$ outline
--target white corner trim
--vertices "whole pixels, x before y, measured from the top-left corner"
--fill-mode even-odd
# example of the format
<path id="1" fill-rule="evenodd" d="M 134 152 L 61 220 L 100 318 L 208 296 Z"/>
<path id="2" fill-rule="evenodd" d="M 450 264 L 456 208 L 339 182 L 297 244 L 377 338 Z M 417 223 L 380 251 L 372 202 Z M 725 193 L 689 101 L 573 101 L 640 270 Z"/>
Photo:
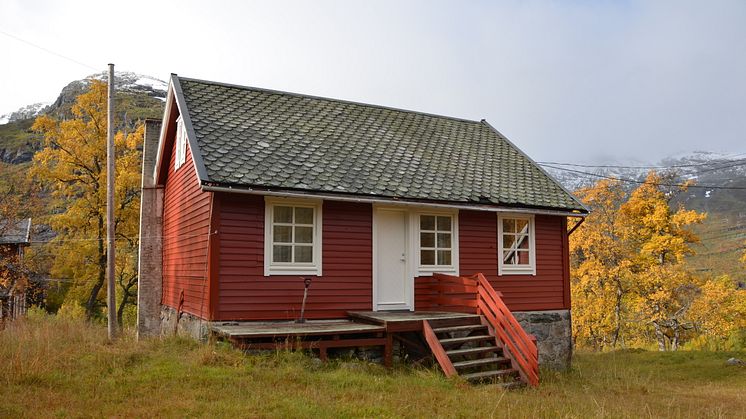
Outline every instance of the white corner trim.
<path id="1" fill-rule="evenodd" d="M 319 199 L 308 199 L 288 198 L 265 196 L 264 231 L 264 277 L 276 275 L 306 275 L 321 276 L 323 263 L 322 258 L 323 237 L 322 233 L 323 229 L 323 201 Z M 272 223 L 273 213 L 272 209 L 274 205 L 282 205 L 311 207 L 315 209 L 314 230 L 313 259 L 313 263 L 309 264 L 303 264 L 289 263 L 280 265 L 272 263 Z"/>
<path id="2" fill-rule="evenodd" d="M 536 239 L 535 220 L 534 214 L 516 213 L 498 213 L 497 216 L 497 246 L 498 276 L 509 275 L 536 275 L 536 248 L 535 243 Z M 529 266 L 514 266 L 505 265 L 503 261 L 503 236 L 502 219 L 523 219 L 528 221 L 529 225 Z"/>

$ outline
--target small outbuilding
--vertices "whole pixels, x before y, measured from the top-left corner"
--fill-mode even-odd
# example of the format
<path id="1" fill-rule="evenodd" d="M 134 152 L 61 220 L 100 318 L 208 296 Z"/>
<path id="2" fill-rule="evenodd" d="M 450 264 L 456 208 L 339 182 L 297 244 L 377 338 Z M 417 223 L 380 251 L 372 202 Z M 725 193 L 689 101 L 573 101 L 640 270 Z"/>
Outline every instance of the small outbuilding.
<path id="1" fill-rule="evenodd" d="M 26 291 L 28 283 L 28 276 L 24 264 L 25 249 L 31 244 L 31 218 L 19 221 L 11 220 L 0 220 L 0 321 L 15 318 L 26 313 L 27 307 Z"/>
<path id="2" fill-rule="evenodd" d="M 187 78 L 172 75 L 162 122 L 148 121 L 144 150 L 138 331 L 145 336 L 180 329 L 200 338 L 211 332 L 235 338 L 249 335 L 231 334 L 236 327 L 303 320 L 322 322 L 343 321 L 387 327 L 383 333 L 394 331 L 394 323 L 425 334 L 431 349 L 445 348 L 439 359 L 450 356 L 455 371 L 478 358 L 458 360 L 451 355 L 480 345 L 474 333 L 454 337 L 452 328 L 469 332 L 483 327 L 497 347 L 511 348 L 504 340 L 524 333 L 513 346 L 531 353 L 530 339 L 541 363 L 560 367 L 568 365 L 571 351 L 570 298 L 568 235 L 589 211 L 545 171 L 486 121 L 476 121 L 353 102 Z M 448 312 L 474 315 L 473 322 L 457 325 L 435 315 Z"/>

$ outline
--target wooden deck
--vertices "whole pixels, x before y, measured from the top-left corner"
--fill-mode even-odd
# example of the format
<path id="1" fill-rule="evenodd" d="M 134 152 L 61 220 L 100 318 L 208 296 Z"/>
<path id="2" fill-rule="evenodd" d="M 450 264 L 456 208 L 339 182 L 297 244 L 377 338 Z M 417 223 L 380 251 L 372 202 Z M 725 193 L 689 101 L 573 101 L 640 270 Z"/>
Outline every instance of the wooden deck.
<path id="1" fill-rule="evenodd" d="M 447 312 L 425 311 L 381 311 L 377 312 L 373 311 L 352 311 L 347 313 L 350 318 L 354 320 L 384 327 L 386 331 L 391 333 L 421 331 L 422 329 L 423 321 L 433 321 L 435 320 L 444 321 L 467 318 L 480 317 L 474 314 Z"/>
<path id="2" fill-rule="evenodd" d="M 346 320 L 331 320 L 329 321 L 308 321 L 304 323 L 286 322 L 215 322 L 210 325 L 210 329 L 218 335 L 228 338 L 262 338 L 275 337 L 280 338 L 306 336 L 316 336 L 384 332 L 386 327 Z"/>
<path id="3" fill-rule="evenodd" d="M 391 311 L 387 312 L 358 311 L 347 313 L 350 318 L 335 320 L 310 320 L 304 323 L 298 323 L 291 321 L 267 321 L 213 322 L 209 326 L 212 333 L 229 341 L 241 349 L 318 349 L 321 360 L 327 360 L 327 349 L 334 348 L 367 347 L 374 346 L 382 347 L 384 351 L 384 362 L 387 367 L 392 365 L 393 341 L 395 336 L 401 340 L 399 333 L 422 331 L 424 321 L 437 321 L 441 322 L 456 321 L 480 316 L 470 314 L 447 312 L 429 312 Z"/>

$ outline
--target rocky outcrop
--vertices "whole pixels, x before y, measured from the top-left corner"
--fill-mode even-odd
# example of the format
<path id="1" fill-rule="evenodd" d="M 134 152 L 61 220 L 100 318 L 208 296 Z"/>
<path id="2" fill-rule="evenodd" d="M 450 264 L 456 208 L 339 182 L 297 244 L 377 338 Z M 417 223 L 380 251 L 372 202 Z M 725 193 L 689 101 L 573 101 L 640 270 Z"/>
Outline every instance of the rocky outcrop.
<path id="1" fill-rule="evenodd" d="M 23 148 L 15 150 L 7 149 L 0 149 L 0 162 L 12 164 L 20 164 L 28 162 L 32 160 L 35 151 L 30 148 Z"/>

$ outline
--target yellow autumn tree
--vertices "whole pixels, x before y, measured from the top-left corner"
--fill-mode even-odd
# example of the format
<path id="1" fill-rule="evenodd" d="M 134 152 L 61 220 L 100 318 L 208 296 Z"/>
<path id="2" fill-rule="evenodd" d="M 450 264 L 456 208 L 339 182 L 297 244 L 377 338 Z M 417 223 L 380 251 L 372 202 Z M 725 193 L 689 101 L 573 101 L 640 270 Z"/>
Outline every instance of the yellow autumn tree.
<path id="1" fill-rule="evenodd" d="M 651 326 L 660 350 L 677 350 L 684 334 L 694 329 L 695 325 L 687 316 L 691 305 L 700 294 L 700 282 L 690 271 L 686 265 L 684 257 L 693 253 L 692 244 L 699 242 L 699 238 L 690 230 L 691 226 L 700 223 L 706 218 L 706 214 L 680 207 L 674 210 L 670 203 L 677 193 L 687 191 L 689 184 L 676 185 L 673 176 L 662 176 L 655 172 L 650 172 L 643 183 L 632 192 L 629 198 L 619 209 L 619 221 L 624 227 L 624 239 L 635 252 L 631 255 L 632 271 L 631 301 L 637 316 L 636 320 L 643 328 Z"/>
<path id="2" fill-rule="evenodd" d="M 598 350 L 630 344 L 647 344 L 655 341 L 661 350 L 676 350 L 685 340 L 702 333 L 723 333 L 731 317 L 720 302 L 737 294 L 734 286 L 693 275 L 684 257 L 693 253 L 692 245 L 700 241 L 690 228 L 703 221 L 707 215 L 679 207 L 675 209 L 671 203 L 676 194 L 687 190 L 690 184 L 677 185 L 673 176 L 651 172 L 639 187 L 628 192 L 618 181 L 602 180 L 592 187 L 578 191 L 578 195 L 592 210 L 585 223 L 571 238 L 571 281 L 573 304 L 573 334 L 576 344 Z"/>
<path id="3" fill-rule="evenodd" d="M 84 306 L 89 319 L 104 306 L 106 266 L 106 148 L 107 126 L 107 86 L 101 81 L 92 81 L 89 90 L 79 96 L 72 108 L 73 119 L 59 120 L 46 115 L 37 118 L 32 128 L 44 135 L 44 148 L 35 154 L 29 175 L 49 190 L 54 201 L 49 223 L 57 235 L 48 245 L 54 258 L 51 269 L 51 275 L 73 281 L 65 299 Z M 140 126 L 126 137 L 122 132 L 116 135 L 115 223 L 117 232 L 117 275 L 124 299 L 119 302 L 119 318 L 125 305 L 131 302 L 133 285 L 136 281 L 136 259 L 138 226 L 140 170 L 141 159 L 138 147 L 142 144 L 144 128 Z"/>
<path id="4" fill-rule="evenodd" d="M 620 182 L 611 180 L 602 180 L 595 185 L 577 192 L 578 197 L 593 210 L 584 223 L 570 238 L 572 295 L 573 307 L 573 336 L 576 344 L 601 350 L 607 347 L 614 347 L 622 342 L 626 318 L 625 296 L 627 292 L 630 273 L 629 251 L 622 240 L 624 226 L 620 225 L 618 211 L 624 201 L 626 194 Z"/>

